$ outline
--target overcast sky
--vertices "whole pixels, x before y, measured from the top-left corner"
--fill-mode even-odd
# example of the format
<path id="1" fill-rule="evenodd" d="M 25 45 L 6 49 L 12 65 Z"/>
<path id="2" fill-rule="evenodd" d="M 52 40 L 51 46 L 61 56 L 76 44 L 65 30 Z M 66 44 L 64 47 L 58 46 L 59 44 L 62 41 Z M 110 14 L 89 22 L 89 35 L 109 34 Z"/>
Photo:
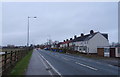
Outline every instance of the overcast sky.
<path id="1" fill-rule="evenodd" d="M 37 19 L 30 19 L 30 43 L 34 44 L 38 44 L 45 43 L 49 38 L 53 40 L 63 41 L 64 39 L 68 39 L 74 36 L 75 35 L 80 36 L 81 32 L 85 33 L 83 34 L 88 34 L 91 29 L 95 31 L 98 31 L 102 33 L 108 33 L 109 37 L 109 42 L 117 42 L 118 40 L 118 7 L 117 2 L 76 2 L 57 2 L 33 2 L 6 2 L 2 4 L 2 24 L 3 22 L 2 31 L 2 45 L 12 44 L 17 45 L 26 45 L 27 35 L 27 23 L 28 25 L 27 18 L 29 16 L 37 16 Z"/>

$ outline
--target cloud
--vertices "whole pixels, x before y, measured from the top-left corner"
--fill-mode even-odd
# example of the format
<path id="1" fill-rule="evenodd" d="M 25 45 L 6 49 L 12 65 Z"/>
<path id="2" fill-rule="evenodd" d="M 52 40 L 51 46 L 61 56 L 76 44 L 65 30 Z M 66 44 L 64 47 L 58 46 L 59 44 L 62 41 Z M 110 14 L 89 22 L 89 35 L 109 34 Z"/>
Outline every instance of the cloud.
<path id="1" fill-rule="evenodd" d="M 117 41 L 116 37 L 118 24 L 117 19 L 118 14 L 117 7 L 117 2 L 76 2 L 78 3 L 74 2 L 45 2 L 47 3 L 41 2 L 19 2 L 21 3 L 15 2 L 17 3 L 12 2 L 4 3 L 3 4 L 3 45 L 11 44 L 20 45 L 25 45 L 26 43 L 27 25 L 28 25 L 27 17 L 30 16 L 37 16 L 37 19 L 30 19 L 30 43 L 38 44 L 46 42 L 46 41 L 50 36 L 52 40 L 56 40 L 61 41 L 68 38 L 73 37 L 75 34 L 78 35 L 82 32 L 86 34 L 87 33 L 92 29 L 96 31 L 104 32 L 109 34 L 110 43 L 111 42 L 117 42 Z M 14 36 L 12 37 L 9 36 Z"/>

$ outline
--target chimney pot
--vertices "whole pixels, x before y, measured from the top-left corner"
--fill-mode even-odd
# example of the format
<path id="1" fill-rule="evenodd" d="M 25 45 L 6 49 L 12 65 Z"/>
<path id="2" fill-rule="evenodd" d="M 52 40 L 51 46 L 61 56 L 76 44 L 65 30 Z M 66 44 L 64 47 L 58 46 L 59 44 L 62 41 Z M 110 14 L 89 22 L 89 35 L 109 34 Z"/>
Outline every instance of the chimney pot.
<path id="1" fill-rule="evenodd" d="M 67 38 L 66 41 L 69 41 Z"/>
<path id="2" fill-rule="evenodd" d="M 92 30 L 90 30 L 90 34 L 93 34 L 95 32 Z"/>
<path id="3" fill-rule="evenodd" d="M 74 39 L 78 37 L 76 36 L 75 34 Z"/>
<path id="4" fill-rule="evenodd" d="M 72 40 L 72 38 L 69 39 Z"/>
<path id="5" fill-rule="evenodd" d="M 84 36 L 83 32 L 82 34 L 81 32 L 81 36 Z"/>

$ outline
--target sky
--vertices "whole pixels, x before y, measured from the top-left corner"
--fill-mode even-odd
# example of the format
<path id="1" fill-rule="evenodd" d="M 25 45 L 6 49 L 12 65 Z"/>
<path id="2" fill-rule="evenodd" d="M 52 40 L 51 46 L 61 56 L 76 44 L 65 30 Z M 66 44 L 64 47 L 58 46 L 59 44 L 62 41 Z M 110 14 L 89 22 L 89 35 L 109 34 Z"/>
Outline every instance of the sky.
<path id="1" fill-rule="evenodd" d="M 117 2 L 3 2 L 2 5 L 2 43 L 0 40 L 0 44 L 5 45 L 11 44 L 14 45 L 26 45 L 27 38 L 27 34 L 28 16 L 32 17 L 37 16 L 37 18 L 36 19 L 30 18 L 29 22 L 30 30 L 30 44 L 41 44 L 46 42 L 48 38 L 49 39 L 52 39 L 53 41 L 57 40 L 58 41 L 62 41 L 66 39 L 68 39 L 74 36 L 75 35 L 80 36 L 81 33 L 88 34 L 90 30 L 94 30 L 96 32 L 98 31 L 102 33 L 108 33 L 109 38 L 109 42 L 118 42 L 118 7 Z"/>
<path id="2" fill-rule="evenodd" d="M 0 47 L 2 44 L 2 8 L 1 10 L 2 6 L 2 3 L 0 1 Z"/>

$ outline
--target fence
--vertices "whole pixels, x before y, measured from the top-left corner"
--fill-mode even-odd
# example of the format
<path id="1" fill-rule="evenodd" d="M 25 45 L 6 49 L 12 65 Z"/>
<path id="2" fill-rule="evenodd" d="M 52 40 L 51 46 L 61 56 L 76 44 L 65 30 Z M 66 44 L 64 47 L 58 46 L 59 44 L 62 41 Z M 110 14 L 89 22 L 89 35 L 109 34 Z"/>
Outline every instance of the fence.
<path id="1" fill-rule="evenodd" d="M 2 59 L 0 62 L 0 64 L 2 64 L 1 70 L 2 68 L 1 72 L 3 76 L 4 75 L 8 74 L 9 71 L 14 67 L 17 62 L 21 59 L 31 50 L 33 49 L 31 48 L 25 48 L 21 49 L 12 51 L 4 51 L 5 53 L 1 55 Z"/>

